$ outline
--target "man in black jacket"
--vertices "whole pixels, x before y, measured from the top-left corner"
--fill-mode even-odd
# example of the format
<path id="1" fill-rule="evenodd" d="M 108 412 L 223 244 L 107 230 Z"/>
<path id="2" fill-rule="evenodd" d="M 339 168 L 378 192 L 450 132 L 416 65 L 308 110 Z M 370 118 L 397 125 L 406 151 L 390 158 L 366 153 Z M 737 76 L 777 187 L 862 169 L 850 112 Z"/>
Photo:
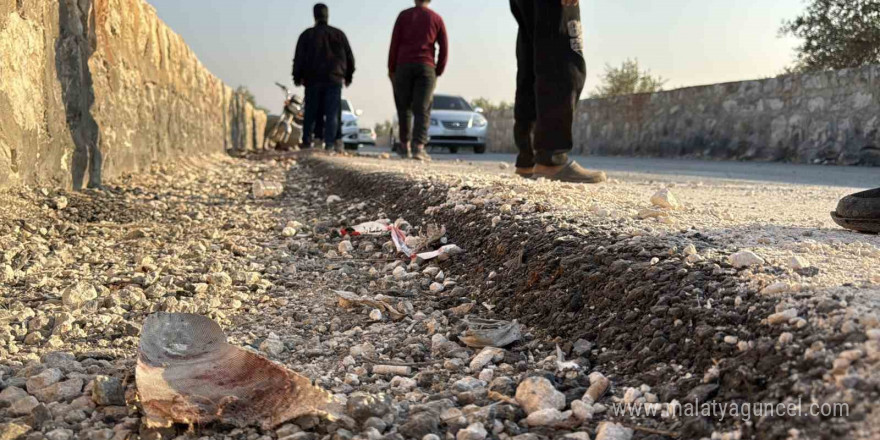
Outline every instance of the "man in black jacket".
<path id="1" fill-rule="evenodd" d="M 318 3 L 314 7 L 315 26 L 302 33 L 297 44 L 293 67 L 294 84 L 305 86 L 305 110 L 302 145 L 307 148 L 311 145 L 313 132 L 316 123 L 319 118 L 324 121 L 324 141 L 336 139 L 339 122 L 338 116 L 341 106 L 342 85 L 350 86 L 355 69 L 355 61 L 346 35 L 340 30 L 328 25 L 329 11 L 328 6 Z M 337 150 L 341 150 L 341 145 L 337 145 Z"/>

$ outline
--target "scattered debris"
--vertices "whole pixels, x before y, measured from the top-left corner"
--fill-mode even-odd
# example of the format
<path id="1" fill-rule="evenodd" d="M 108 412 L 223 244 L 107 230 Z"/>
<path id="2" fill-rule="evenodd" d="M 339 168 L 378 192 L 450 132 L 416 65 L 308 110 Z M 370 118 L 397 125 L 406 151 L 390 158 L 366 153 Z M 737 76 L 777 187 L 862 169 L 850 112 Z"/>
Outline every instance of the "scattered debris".
<path id="1" fill-rule="evenodd" d="M 269 181 L 257 180 L 252 184 L 252 195 L 257 199 L 278 197 L 283 193 L 284 189 L 282 183 Z"/>
<path id="2" fill-rule="evenodd" d="M 407 246 L 406 242 L 407 236 L 399 227 L 395 225 L 390 227 L 391 234 L 392 240 L 398 252 L 402 253 L 408 257 L 412 258 L 414 253 L 412 249 Z"/>
<path id="3" fill-rule="evenodd" d="M 342 407 L 330 393 L 312 385 L 309 379 L 256 354 L 229 344 L 220 326 L 206 317 L 191 314 L 157 313 L 147 318 L 141 334 L 136 375 L 137 388 L 146 416 L 146 426 L 153 428 L 170 427 L 173 423 L 198 424 L 221 422 L 241 427 L 256 425 L 268 430 L 296 417 L 308 415 L 335 416 L 342 413 Z"/>
<path id="4" fill-rule="evenodd" d="M 493 347 L 503 348 L 521 339 L 522 336 L 520 326 L 516 321 L 500 321 L 471 318 L 467 320 L 468 329 L 458 338 L 468 346 L 476 348 Z"/>
<path id="5" fill-rule="evenodd" d="M 372 307 L 381 312 L 384 311 L 394 320 L 399 320 L 405 318 L 406 314 L 400 312 L 390 304 L 382 300 L 361 297 L 351 292 L 339 291 L 334 291 L 338 298 L 338 302 L 340 307 L 348 309 L 354 306 L 361 306 Z M 375 321 L 381 320 L 381 315 L 377 318 L 370 317 Z"/>

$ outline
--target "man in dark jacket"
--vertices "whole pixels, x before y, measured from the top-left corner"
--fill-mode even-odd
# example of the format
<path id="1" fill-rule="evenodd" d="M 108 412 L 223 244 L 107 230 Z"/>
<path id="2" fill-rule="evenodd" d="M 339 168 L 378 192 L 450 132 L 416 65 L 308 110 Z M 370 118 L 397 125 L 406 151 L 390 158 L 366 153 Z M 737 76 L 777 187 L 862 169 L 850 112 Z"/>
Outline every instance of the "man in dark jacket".
<path id="1" fill-rule="evenodd" d="M 442 75 L 445 69 L 448 57 L 448 40 L 444 22 L 438 14 L 429 9 L 430 0 L 415 0 L 415 7 L 405 10 L 399 15 L 393 31 L 388 63 L 389 75 L 393 83 L 395 99 L 398 114 L 401 155 L 425 161 L 431 160 L 425 149 L 427 142 L 434 88 L 438 77 Z M 435 56 L 435 46 L 439 46 L 439 53 Z"/>
<path id="2" fill-rule="evenodd" d="M 586 66 L 583 54 L 583 39 L 578 0 L 510 0 L 512 11 L 519 25 L 517 44 L 518 66 L 514 136 L 519 152 L 516 167 L 517 174 L 526 177 L 541 177 L 551 180 L 580 183 L 598 183 L 607 180 L 604 172 L 586 170 L 568 157 L 574 145 L 572 131 L 577 104 L 585 84 Z"/>
<path id="3" fill-rule="evenodd" d="M 355 69 L 355 61 L 346 35 L 340 30 L 328 25 L 329 9 L 325 4 L 315 4 L 314 9 L 315 26 L 303 32 L 298 41 L 293 66 L 293 77 L 295 85 L 305 85 L 305 111 L 303 133 L 303 146 L 307 148 L 311 145 L 313 132 L 316 122 L 320 117 L 324 122 L 324 140 L 335 140 L 340 121 L 338 117 L 341 107 L 342 85 L 350 86 Z M 337 150 L 341 150 L 341 139 L 337 144 Z"/>

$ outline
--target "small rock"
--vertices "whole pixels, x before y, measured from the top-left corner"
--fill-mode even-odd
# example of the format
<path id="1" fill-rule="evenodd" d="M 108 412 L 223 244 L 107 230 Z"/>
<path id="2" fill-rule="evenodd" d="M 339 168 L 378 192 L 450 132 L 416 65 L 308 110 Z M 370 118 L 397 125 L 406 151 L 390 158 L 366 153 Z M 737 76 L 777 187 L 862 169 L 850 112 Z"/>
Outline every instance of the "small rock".
<path id="1" fill-rule="evenodd" d="M 337 203 L 342 201 L 342 199 L 340 196 L 334 195 L 330 195 L 326 200 L 327 205 Z"/>
<path id="2" fill-rule="evenodd" d="M 797 309 L 789 309 L 784 311 L 773 314 L 768 317 L 768 323 L 772 325 L 778 325 L 787 323 L 793 319 L 797 318 Z"/>
<path id="3" fill-rule="evenodd" d="M 574 400 L 571 404 L 571 409 L 574 416 L 580 421 L 590 421 L 593 417 L 593 410 L 591 405 L 581 400 Z"/>
<path id="4" fill-rule="evenodd" d="M 797 270 L 805 269 L 811 267 L 811 264 L 806 258 L 798 256 L 793 256 L 788 260 L 788 264 L 792 269 Z"/>
<path id="5" fill-rule="evenodd" d="M 485 440 L 488 434 L 483 424 L 478 422 L 471 424 L 466 428 L 459 431 L 456 436 L 456 440 Z"/>
<path id="6" fill-rule="evenodd" d="M 22 398 L 27 397 L 28 393 L 22 389 L 14 386 L 9 386 L 0 393 L 0 403 L 7 406 Z"/>
<path id="7" fill-rule="evenodd" d="M 552 426 L 567 420 L 571 413 L 572 412 L 566 412 L 564 413 L 554 408 L 549 408 L 529 413 L 526 421 L 529 426 L 537 427 L 538 426 Z"/>
<path id="8" fill-rule="evenodd" d="M 678 209 L 681 205 L 675 195 L 667 188 L 666 188 L 659 191 L 652 196 L 651 201 L 652 204 L 659 207 L 669 209 Z"/>
<path id="9" fill-rule="evenodd" d="M 788 292 L 792 290 L 790 283 L 780 281 L 769 285 L 762 290 L 761 294 L 767 295 L 771 295 L 780 294 Z"/>
<path id="10" fill-rule="evenodd" d="M 597 428 L 595 440 L 630 440 L 633 436 L 634 433 L 632 429 L 623 426 L 612 422 L 601 422 Z"/>
<path id="11" fill-rule="evenodd" d="M 57 383 L 37 391 L 33 395 L 39 400 L 46 403 L 58 401 L 69 401 L 81 395 L 84 383 L 82 379 L 77 378 Z"/>
<path id="12" fill-rule="evenodd" d="M 27 379 L 26 385 L 28 392 L 32 394 L 37 391 L 60 382 L 63 377 L 63 373 L 58 369 L 52 368 L 44 371 Z"/>
<path id="13" fill-rule="evenodd" d="M 338 247 L 339 252 L 344 255 L 346 254 L 350 254 L 354 251 L 354 247 L 351 241 L 346 240 L 341 242 L 340 243 Z"/>
<path id="14" fill-rule="evenodd" d="M 765 260 L 760 257 L 752 251 L 744 250 L 746 251 L 741 251 L 734 254 L 729 257 L 729 263 L 736 268 L 742 268 L 761 265 L 765 264 Z"/>
<path id="15" fill-rule="evenodd" d="M 439 414 L 432 411 L 424 411 L 411 415 L 409 419 L 397 429 L 400 433 L 407 438 L 421 438 L 429 434 L 435 434 L 439 432 L 440 419 Z"/>
<path id="16" fill-rule="evenodd" d="M 373 321 L 379 321 L 383 320 L 383 315 L 381 311 L 377 309 L 372 309 L 369 314 L 370 319 Z"/>
<path id="17" fill-rule="evenodd" d="M 265 353 L 271 356 L 276 357 L 280 356 L 285 350 L 286 348 L 283 342 L 279 338 L 278 336 L 273 333 L 269 333 L 271 334 L 260 344 L 259 349 Z"/>
<path id="18" fill-rule="evenodd" d="M 92 286 L 86 283 L 77 283 L 77 284 L 66 289 L 62 295 L 62 301 L 65 306 L 75 309 L 78 308 L 87 302 L 96 299 L 98 295 L 97 290 Z"/>
<path id="19" fill-rule="evenodd" d="M 504 356 L 504 350 L 493 347 L 484 347 L 473 359 L 468 366 L 473 371 L 478 371 L 490 363 L 500 361 Z"/>
<path id="20" fill-rule="evenodd" d="M 284 227 L 282 231 L 282 236 L 287 237 L 292 237 L 296 236 L 298 232 L 297 229 L 290 227 Z"/>
<path id="21" fill-rule="evenodd" d="M 583 431 L 579 432 L 576 432 L 567 434 L 561 437 L 564 439 L 567 440 L 590 440 L 590 435 L 586 432 L 581 432 Z"/>
<path id="22" fill-rule="evenodd" d="M 30 415 L 35 408 L 41 404 L 34 396 L 28 396 L 23 398 L 19 399 L 12 403 L 8 410 L 11 415 L 16 416 L 25 416 Z"/>
<path id="23" fill-rule="evenodd" d="M 121 382 L 118 378 L 103 376 L 97 376 L 94 381 L 92 392 L 92 399 L 97 405 L 104 406 L 121 406 L 125 405 L 125 393 Z"/>
<path id="24" fill-rule="evenodd" d="M 0 440 L 15 440 L 22 437 L 26 434 L 31 431 L 31 427 L 22 423 L 16 422 L 9 422 L 0 424 Z"/>
<path id="25" fill-rule="evenodd" d="M 697 250 L 694 244 L 688 244 L 684 249 L 682 253 L 686 256 L 690 256 L 697 255 Z"/>
<path id="26" fill-rule="evenodd" d="M 522 382 L 518 387 L 516 392 L 515 399 L 526 412 L 528 414 L 546 409 L 552 409 L 561 410 L 565 408 L 566 402 L 565 395 L 557 390 L 548 379 L 541 377 L 529 377 Z"/>
<path id="27" fill-rule="evenodd" d="M 574 344 L 572 349 L 573 353 L 577 356 L 582 356 L 592 350 L 593 344 L 586 340 L 582 339 L 578 339 Z"/>

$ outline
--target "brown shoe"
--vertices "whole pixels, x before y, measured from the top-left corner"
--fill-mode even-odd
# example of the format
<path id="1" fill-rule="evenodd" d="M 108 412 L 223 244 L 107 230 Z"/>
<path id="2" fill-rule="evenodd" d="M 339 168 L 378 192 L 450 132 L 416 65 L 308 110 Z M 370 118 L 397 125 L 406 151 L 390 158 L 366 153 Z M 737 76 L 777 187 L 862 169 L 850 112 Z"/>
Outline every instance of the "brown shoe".
<path id="1" fill-rule="evenodd" d="M 516 175 L 527 179 L 531 179 L 534 178 L 535 167 L 531 167 L 529 168 L 516 168 L 515 173 Z"/>
<path id="2" fill-rule="evenodd" d="M 566 165 L 558 166 L 552 166 L 536 165 L 534 178 L 543 178 L 554 181 L 573 183 L 583 183 L 588 184 L 599 183 L 607 181 L 606 172 L 589 170 L 585 169 L 571 159 Z"/>
<path id="3" fill-rule="evenodd" d="M 424 145 L 417 145 L 414 149 L 412 156 L 412 158 L 418 161 L 429 162 L 432 160 L 431 156 L 428 154 Z"/>

